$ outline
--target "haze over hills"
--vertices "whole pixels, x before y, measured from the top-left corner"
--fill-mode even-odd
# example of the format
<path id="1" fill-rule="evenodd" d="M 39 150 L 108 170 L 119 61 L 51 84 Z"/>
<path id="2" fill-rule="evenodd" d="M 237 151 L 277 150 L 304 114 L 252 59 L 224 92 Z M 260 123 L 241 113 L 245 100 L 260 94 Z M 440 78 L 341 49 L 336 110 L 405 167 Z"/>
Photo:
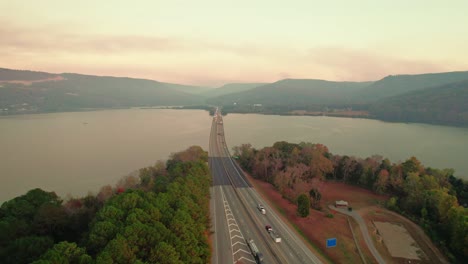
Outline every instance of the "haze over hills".
<path id="1" fill-rule="evenodd" d="M 228 105 L 235 103 L 240 104 L 255 104 L 285 106 L 284 105 L 300 107 L 307 106 L 313 104 L 325 104 L 350 103 L 354 94 L 363 88 L 368 86 L 371 82 L 338 82 L 321 80 L 307 79 L 285 79 L 277 82 L 260 86 L 246 91 L 219 96 L 208 100 L 211 104 Z"/>
<path id="2" fill-rule="evenodd" d="M 185 106 L 216 105 L 223 106 L 227 112 L 246 112 L 290 114 L 295 110 L 303 110 L 319 114 L 339 115 L 336 111 L 359 110 L 357 115 L 393 121 L 418 122 L 457 125 L 468 125 L 468 121 L 465 116 L 467 97 L 468 92 L 464 80 L 468 80 L 468 71 L 411 75 L 388 76 L 375 82 L 341 82 L 311 79 L 286 79 L 271 83 L 239 83 L 227 84 L 218 88 L 213 88 L 167 83 L 150 80 L 119 77 L 96 76 L 66 73 L 59 74 L 5 69 L 0 69 L 0 114 L 10 114 L 67 111 L 87 109 L 165 106 L 181 105 Z"/>
<path id="3" fill-rule="evenodd" d="M 432 123 L 450 125 L 468 125 L 468 80 L 465 81 L 452 83 L 426 89 L 406 93 L 398 96 L 382 99 L 373 104 L 370 109 L 371 114 L 379 119 L 391 121 L 404 122 L 415 122 Z"/>
<path id="4" fill-rule="evenodd" d="M 468 71 L 463 72 L 457 72 L 437 73 L 414 75 L 404 75 L 388 76 L 380 80 L 373 82 L 337 82 L 321 80 L 307 79 L 287 79 L 253 88 L 247 91 L 240 92 L 219 96 L 208 100 L 209 103 L 224 105 L 232 105 L 233 103 L 244 104 L 256 104 L 300 107 L 314 105 L 362 104 L 364 103 L 369 104 L 383 98 L 404 94 L 409 92 L 446 84 L 468 80 Z"/>
<path id="5" fill-rule="evenodd" d="M 458 72 L 432 73 L 413 75 L 398 75 L 388 76 L 380 80 L 373 83 L 361 91 L 361 96 L 371 101 L 383 98 L 402 94 L 413 91 L 420 90 L 431 87 L 440 86 L 446 84 L 468 80 L 468 71 L 460 71 Z"/>
<path id="6" fill-rule="evenodd" d="M 202 95 L 208 98 L 220 96 L 233 93 L 249 90 L 262 85 L 264 85 L 267 83 L 229 83 L 231 84 L 226 84 L 220 87 L 204 92 Z"/>
<path id="7" fill-rule="evenodd" d="M 466 108 L 468 104 L 468 91 L 464 80 L 468 80 L 468 71 L 461 72 L 433 73 L 429 74 L 389 76 L 375 82 L 335 82 L 309 79 L 303 80 L 292 79 L 282 80 L 271 84 L 267 84 L 245 91 L 211 98 L 207 100 L 210 104 L 223 105 L 228 112 L 250 112 L 284 114 L 290 114 L 295 110 L 304 110 L 315 115 L 319 114 L 349 116 L 351 110 L 358 110 L 354 116 L 377 118 L 390 121 L 419 122 L 436 124 L 468 126 L 468 120 L 466 116 Z M 348 113 L 339 114 L 344 111 Z"/>

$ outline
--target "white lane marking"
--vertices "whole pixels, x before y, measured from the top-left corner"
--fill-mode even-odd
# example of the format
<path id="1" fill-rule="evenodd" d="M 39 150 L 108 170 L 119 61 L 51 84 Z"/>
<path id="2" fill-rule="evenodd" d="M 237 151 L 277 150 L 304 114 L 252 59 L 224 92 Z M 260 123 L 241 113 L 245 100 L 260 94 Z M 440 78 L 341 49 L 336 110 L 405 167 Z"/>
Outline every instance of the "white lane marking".
<path id="1" fill-rule="evenodd" d="M 238 261 L 241 261 L 243 259 L 253 263 L 256 263 L 256 261 L 243 257 L 239 258 Z"/>
<path id="2" fill-rule="evenodd" d="M 299 247 L 295 249 L 296 253 L 298 253 L 297 249 L 300 248 L 303 253 L 310 259 L 314 261 L 314 263 L 321 263 L 321 262 L 315 255 L 311 254 L 310 250 L 306 250 L 302 247 L 304 247 L 303 243 L 299 242 L 295 235 L 293 235 L 291 231 L 279 218 L 273 213 L 271 213 L 272 217 L 279 223 L 283 230 L 285 230 L 288 234 L 294 241 Z M 225 150 L 226 150 L 230 161 L 236 172 L 241 179 L 246 185 L 246 186 L 250 186 L 249 185 L 241 174 L 237 167 L 234 163 L 230 156 L 229 151 L 225 145 Z M 250 193 L 252 194 L 257 201 L 261 201 L 264 202 L 258 195 L 255 191 L 251 191 Z M 266 208 L 271 211 L 272 211 L 271 208 Z"/>
<path id="3" fill-rule="evenodd" d="M 241 244 L 246 246 L 248 245 L 242 242 L 243 241 L 239 241 L 235 243 L 232 245 L 234 246 L 238 244 Z"/>
<path id="4" fill-rule="evenodd" d="M 226 217 L 226 221 L 228 225 L 230 239 L 231 241 L 231 249 L 234 250 L 234 246 L 240 243 L 242 245 L 247 248 L 247 245 L 241 241 L 245 241 L 245 239 L 237 223 L 233 214 L 227 212 L 231 212 L 229 204 L 226 199 L 226 198 L 222 189 L 219 190 L 221 190 L 221 194 L 224 202 L 224 208 Z M 254 263 L 255 263 L 255 261 L 251 259 L 246 258 L 243 256 L 236 261 L 235 259 L 235 255 L 240 252 L 240 253 L 244 252 L 247 253 L 252 259 L 252 255 L 250 255 L 250 252 L 244 249 L 240 248 L 232 254 L 233 263 L 235 263 L 240 260 L 243 259 L 250 261 Z M 231 235 L 232 231 L 235 231 L 239 233 L 235 235 Z M 241 240 L 234 243 L 233 244 L 233 240 L 237 238 Z M 231 217 L 230 219 L 227 217 Z M 233 227 L 230 226 L 235 226 Z"/>

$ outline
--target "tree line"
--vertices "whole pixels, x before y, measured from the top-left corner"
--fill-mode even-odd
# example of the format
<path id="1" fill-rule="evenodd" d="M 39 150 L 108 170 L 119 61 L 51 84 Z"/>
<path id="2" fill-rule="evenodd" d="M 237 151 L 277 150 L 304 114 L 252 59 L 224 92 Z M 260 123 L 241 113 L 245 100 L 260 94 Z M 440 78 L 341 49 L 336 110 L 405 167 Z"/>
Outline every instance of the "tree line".
<path id="1" fill-rule="evenodd" d="M 281 193 L 283 197 L 293 202 L 298 202 L 298 209 L 301 216 L 309 215 L 304 205 L 308 208 L 310 203 L 315 209 L 320 209 L 320 190 L 314 187 L 313 182 L 319 182 L 328 180 L 339 181 L 369 189 L 376 193 L 388 195 L 387 207 L 408 217 L 423 227 L 434 242 L 438 244 L 453 262 L 460 262 L 468 256 L 468 183 L 454 176 L 454 170 L 450 169 L 441 170 L 423 166 L 417 158 L 412 157 L 401 163 L 393 163 L 389 160 L 376 155 L 363 159 L 345 155 L 334 155 L 323 144 L 276 142 L 273 146 L 255 150 L 249 143 L 234 147 L 234 155 L 240 165 L 254 177 L 272 184 Z M 310 198 L 305 201 L 304 196 Z"/>
<path id="2" fill-rule="evenodd" d="M 197 146 L 193 146 L 185 151 L 173 154 L 166 163 L 158 162 L 153 166 L 140 169 L 137 176 L 129 176 L 118 183 L 116 187 L 104 186 L 98 194 L 64 201 L 53 192 L 35 189 L 2 204 L 0 208 L 0 263 L 33 263 L 37 264 L 60 263 L 208 263 L 210 256 L 208 237 L 210 223 L 209 216 L 209 188 L 211 184 L 211 178 L 207 164 L 207 153 Z"/>

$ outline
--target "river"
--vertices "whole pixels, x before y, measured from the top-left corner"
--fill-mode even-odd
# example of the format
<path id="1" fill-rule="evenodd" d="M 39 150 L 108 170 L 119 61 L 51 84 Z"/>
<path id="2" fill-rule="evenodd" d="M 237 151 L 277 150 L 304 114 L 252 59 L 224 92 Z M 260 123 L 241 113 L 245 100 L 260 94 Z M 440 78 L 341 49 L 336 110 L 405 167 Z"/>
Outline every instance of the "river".
<path id="1" fill-rule="evenodd" d="M 173 152 L 183 150 L 192 145 L 199 145 L 207 150 L 211 118 L 204 110 L 132 109 L 123 110 L 111 110 L 28 115 L 0 117 L 0 202 L 10 199 L 36 187 L 55 192 L 62 196 L 81 196 L 91 192 L 96 193 L 101 186 L 108 184 L 114 185 L 120 178 L 142 167 L 152 165 L 158 160 L 165 160 Z M 251 143 L 256 147 L 267 146 L 282 140 L 298 143 L 302 141 L 325 144 L 333 154 L 344 154 L 363 157 L 375 154 L 390 158 L 393 162 L 402 161 L 414 155 L 426 166 L 441 168 L 448 167 L 456 169 L 456 175 L 468 179 L 468 164 L 465 157 L 468 146 L 468 129 L 418 124 L 388 123 L 374 120 L 324 117 L 278 116 L 230 114 L 224 117 L 226 140 L 230 147 L 244 143 Z"/>

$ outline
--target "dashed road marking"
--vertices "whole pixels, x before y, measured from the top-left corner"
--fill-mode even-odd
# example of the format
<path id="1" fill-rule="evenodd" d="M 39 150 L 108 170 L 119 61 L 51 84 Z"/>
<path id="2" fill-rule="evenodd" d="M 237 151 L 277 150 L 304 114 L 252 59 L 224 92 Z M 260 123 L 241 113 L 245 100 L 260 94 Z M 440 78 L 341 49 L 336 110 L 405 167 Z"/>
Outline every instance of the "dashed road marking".
<path id="1" fill-rule="evenodd" d="M 230 208 L 229 204 L 226 199 L 224 193 L 221 188 L 221 192 L 224 203 L 224 208 L 231 242 L 231 246 L 233 254 L 233 263 L 237 263 L 242 260 L 254 263 L 256 263 L 253 257 L 250 252 L 250 250 L 245 242 L 245 239 L 240 229 Z"/>

